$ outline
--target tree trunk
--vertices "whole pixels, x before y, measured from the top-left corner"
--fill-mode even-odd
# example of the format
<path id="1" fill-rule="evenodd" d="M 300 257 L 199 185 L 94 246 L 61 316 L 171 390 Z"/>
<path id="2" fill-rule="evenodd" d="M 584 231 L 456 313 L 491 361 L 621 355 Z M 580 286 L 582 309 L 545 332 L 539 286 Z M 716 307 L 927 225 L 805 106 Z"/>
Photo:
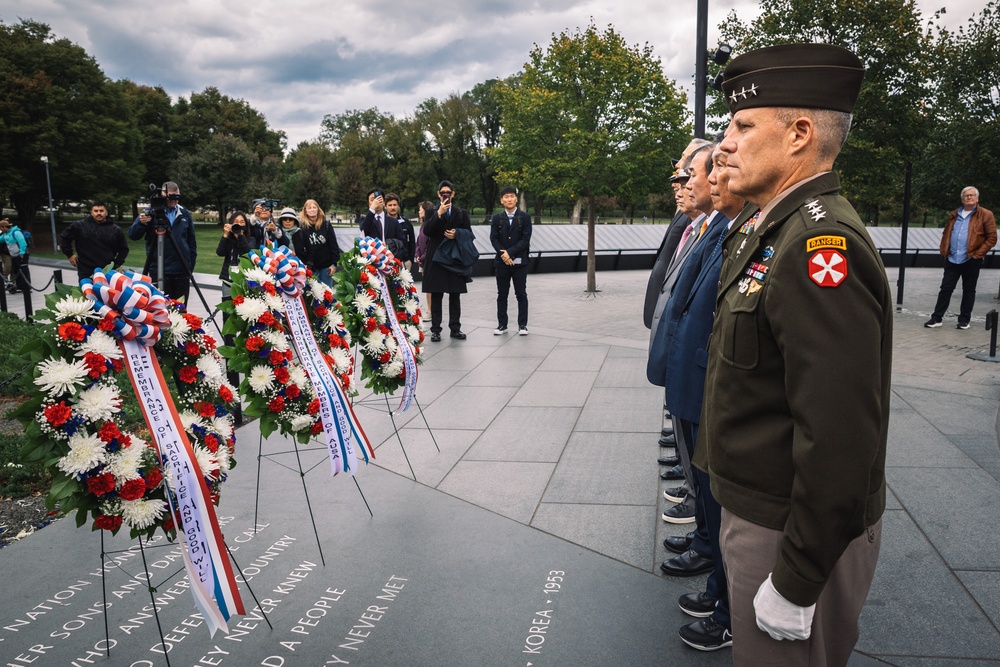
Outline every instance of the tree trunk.
<path id="1" fill-rule="evenodd" d="M 578 198 L 575 203 L 573 209 L 570 222 L 573 224 L 581 224 L 581 215 L 583 203 L 582 199 Z"/>
<path id="2" fill-rule="evenodd" d="M 588 208 L 587 261 L 587 293 L 597 293 L 596 282 L 596 256 L 595 252 L 596 202 L 596 198 L 593 192 L 591 191 L 588 198 Z"/>

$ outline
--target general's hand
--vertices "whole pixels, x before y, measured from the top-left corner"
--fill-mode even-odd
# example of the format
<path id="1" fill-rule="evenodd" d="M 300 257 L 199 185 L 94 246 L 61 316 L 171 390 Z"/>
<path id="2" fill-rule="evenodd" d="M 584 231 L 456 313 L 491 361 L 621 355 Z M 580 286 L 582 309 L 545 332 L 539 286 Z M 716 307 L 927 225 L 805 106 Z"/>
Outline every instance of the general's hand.
<path id="1" fill-rule="evenodd" d="M 444 236 L 449 239 L 454 239 L 456 235 L 456 230 L 454 229 L 449 229 L 444 232 Z"/>
<path id="2" fill-rule="evenodd" d="M 795 640 L 809 639 L 811 632 L 811 626 L 815 610 L 815 604 L 807 607 L 798 606 L 784 598 L 775 588 L 769 574 L 767 578 L 760 586 L 753 602 L 758 627 L 769 634 L 772 638 L 779 641 L 784 639 Z"/>

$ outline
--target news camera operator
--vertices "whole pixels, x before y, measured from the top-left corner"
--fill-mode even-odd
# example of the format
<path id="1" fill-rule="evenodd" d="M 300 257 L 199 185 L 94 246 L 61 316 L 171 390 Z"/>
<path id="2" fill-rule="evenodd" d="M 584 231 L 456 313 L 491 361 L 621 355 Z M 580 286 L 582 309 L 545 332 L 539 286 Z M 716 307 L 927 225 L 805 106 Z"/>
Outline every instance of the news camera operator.
<path id="1" fill-rule="evenodd" d="M 159 285 L 162 292 L 172 299 L 188 303 L 191 275 L 195 265 L 197 250 L 192 216 L 188 210 L 180 205 L 180 188 L 176 182 L 165 182 L 161 191 L 156 191 L 153 185 L 149 206 L 133 222 L 128 233 L 129 239 L 136 240 L 144 237 L 147 257 L 144 272 L 156 279 L 159 273 L 157 253 L 157 234 L 169 234 L 163 242 L 163 284 Z"/>

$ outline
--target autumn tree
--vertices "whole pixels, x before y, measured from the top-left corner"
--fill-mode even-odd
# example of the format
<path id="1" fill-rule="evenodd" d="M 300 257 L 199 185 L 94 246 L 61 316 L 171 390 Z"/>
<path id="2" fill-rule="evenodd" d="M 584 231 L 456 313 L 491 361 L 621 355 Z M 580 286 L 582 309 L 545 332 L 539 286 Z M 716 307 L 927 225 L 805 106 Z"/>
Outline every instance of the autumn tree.
<path id="1" fill-rule="evenodd" d="M 523 187 L 535 193 L 561 198 L 586 197 L 589 203 L 588 233 L 587 292 L 596 292 L 595 222 L 596 199 L 600 194 L 634 200 L 667 186 L 671 169 L 670 156 L 680 154 L 689 132 L 684 95 L 663 74 L 661 64 L 649 45 L 631 46 L 610 26 L 601 33 L 592 23 L 586 30 L 554 35 L 546 50 L 535 45 L 521 75 L 500 86 L 505 101 L 501 115 L 504 130 L 496 149 L 492 150 L 499 181 Z"/>

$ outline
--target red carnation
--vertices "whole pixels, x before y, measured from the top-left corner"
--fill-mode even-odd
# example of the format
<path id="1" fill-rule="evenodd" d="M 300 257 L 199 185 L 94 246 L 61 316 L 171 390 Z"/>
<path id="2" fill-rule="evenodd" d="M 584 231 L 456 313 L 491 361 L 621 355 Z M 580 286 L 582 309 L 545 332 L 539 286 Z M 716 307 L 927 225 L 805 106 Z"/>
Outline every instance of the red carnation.
<path id="1" fill-rule="evenodd" d="M 232 391 L 228 387 L 223 385 L 219 389 L 219 396 L 222 401 L 227 402 L 232 402 L 234 397 Z"/>
<path id="2" fill-rule="evenodd" d="M 406 289 L 400 285 L 398 286 L 397 286 L 395 291 L 397 295 L 402 296 L 406 294 Z"/>
<path id="3" fill-rule="evenodd" d="M 286 360 L 291 361 L 293 358 L 293 353 L 291 349 L 287 349 L 284 354 Z"/>
<path id="4" fill-rule="evenodd" d="M 388 325 L 384 324 L 380 324 L 382 325 L 379 325 L 379 329 L 382 334 L 387 335 L 391 333 L 391 329 Z"/>
<path id="5" fill-rule="evenodd" d="M 403 378 L 404 380 L 406 375 L 405 366 L 404 368 L 399 374 L 397 377 L 402 380 Z"/>
<path id="6" fill-rule="evenodd" d="M 323 431 L 323 425 L 321 421 L 317 421 L 311 426 L 310 432 L 314 435 L 318 434 Z"/>
<path id="7" fill-rule="evenodd" d="M 425 335 L 423 331 L 421 330 L 418 331 L 419 335 L 419 340 L 421 343 L 424 342 L 425 338 Z"/>
<path id="8" fill-rule="evenodd" d="M 422 314 L 420 310 L 418 309 L 415 313 L 415 314 L 410 317 L 410 320 L 415 324 L 420 324 Z"/>
<path id="9" fill-rule="evenodd" d="M 334 297 L 333 293 L 329 290 L 325 290 L 324 293 L 323 297 L 324 301 L 329 302 L 333 301 Z"/>
<path id="10" fill-rule="evenodd" d="M 391 354 L 387 351 L 385 351 L 379 355 L 379 360 L 381 363 L 385 363 L 389 362 L 391 358 Z"/>
<path id="11" fill-rule="evenodd" d="M 284 353 L 274 350 L 272 350 L 269 355 L 268 359 L 273 366 L 279 366 L 285 361 L 285 357 Z"/>
<path id="12" fill-rule="evenodd" d="M 123 361 L 116 359 L 112 359 L 111 362 L 115 372 L 118 373 L 122 371 L 124 367 Z"/>
<path id="13" fill-rule="evenodd" d="M 301 395 L 301 391 L 298 386 L 294 384 L 290 384 L 286 389 L 286 396 L 290 399 L 296 399 Z"/>
<path id="14" fill-rule="evenodd" d="M 408 288 L 408 291 L 413 294 L 415 294 L 417 291 L 416 286 L 411 284 Z"/>
<path id="15" fill-rule="evenodd" d="M 112 531 L 119 529 L 122 524 L 122 518 L 119 516 L 99 515 L 94 522 L 94 528 Z"/>
<path id="16" fill-rule="evenodd" d="M 137 478 L 125 482 L 119 491 L 120 496 L 123 500 L 130 501 L 142 498 L 146 490 L 146 482 L 141 478 Z"/>
<path id="17" fill-rule="evenodd" d="M 290 379 L 290 375 L 287 369 L 283 366 L 279 366 L 274 369 L 275 377 L 279 383 L 283 385 L 287 383 Z"/>
<path id="18" fill-rule="evenodd" d="M 268 294 L 272 296 L 276 294 L 276 289 L 273 284 L 269 283 L 264 283 L 263 288 Z"/>
<path id="19" fill-rule="evenodd" d="M 216 435 L 212 434 L 208 434 L 205 439 L 205 446 L 213 453 L 217 452 L 220 443 Z"/>
<path id="20" fill-rule="evenodd" d="M 329 311 L 325 306 L 321 305 L 314 309 L 314 314 L 318 317 L 323 317 L 327 315 Z"/>
<path id="21" fill-rule="evenodd" d="M 367 287 L 366 290 L 369 297 L 373 300 L 379 299 L 378 298 L 378 293 L 371 287 Z"/>
<path id="22" fill-rule="evenodd" d="M 72 410 L 65 404 L 65 400 L 49 406 L 44 409 L 43 414 L 51 426 L 56 427 L 63 425 L 72 415 Z"/>
<path id="23" fill-rule="evenodd" d="M 364 325 L 365 329 L 370 332 L 375 330 L 378 326 L 377 322 L 374 317 L 370 317 L 365 320 Z"/>
<path id="24" fill-rule="evenodd" d="M 194 366 L 185 366 L 180 369 L 179 373 L 179 377 L 181 381 L 187 384 L 193 384 L 197 379 L 198 369 Z"/>
<path id="25" fill-rule="evenodd" d="M 106 315 L 101 321 L 98 325 L 98 329 L 100 330 L 109 332 L 114 330 L 115 321 L 115 317 L 111 315 Z"/>
<path id="26" fill-rule="evenodd" d="M 351 381 L 350 378 L 350 374 L 346 373 L 339 376 L 341 382 L 344 389 L 349 389 Z"/>
<path id="27" fill-rule="evenodd" d="M 362 271 L 359 276 L 359 283 L 365 283 L 369 280 L 369 276 L 367 272 L 363 271 Z"/>
<path id="28" fill-rule="evenodd" d="M 150 489 L 156 488 L 162 481 L 163 477 L 161 469 L 157 466 L 146 471 L 145 477 L 146 483 L 146 487 Z"/>
<path id="29" fill-rule="evenodd" d="M 314 414 L 318 413 L 319 409 L 319 402 L 318 398 L 314 398 L 307 407 L 308 414 Z"/>
<path id="30" fill-rule="evenodd" d="M 190 356 L 198 356 L 200 352 L 200 348 L 194 341 L 189 341 L 184 344 L 185 353 Z"/>
<path id="31" fill-rule="evenodd" d="M 58 335 L 65 340 L 82 341 L 86 338 L 86 331 L 80 324 L 73 322 L 67 322 L 58 327 Z"/>
<path id="32" fill-rule="evenodd" d="M 87 487 L 89 492 L 97 496 L 102 496 L 114 490 L 115 486 L 114 476 L 109 473 L 102 473 L 102 474 L 90 477 L 87 481 Z"/>
<path id="33" fill-rule="evenodd" d="M 196 330 L 202 328 L 202 320 L 197 316 L 190 313 L 184 313 L 183 317 L 188 324 L 191 328 Z"/>
<path id="34" fill-rule="evenodd" d="M 243 295 L 238 295 L 232 298 L 232 300 L 233 304 L 238 306 L 242 304 L 243 303 L 245 299 Z"/>
<path id="35" fill-rule="evenodd" d="M 277 413 L 282 411 L 284 407 L 284 398 L 280 396 L 277 396 L 269 402 L 268 406 L 271 411 Z"/>
<path id="36" fill-rule="evenodd" d="M 102 355 L 92 352 L 88 352 L 84 354 L 83 360 L 88 370 L 88 376 L 94 379 L 98 378 L 108 370 L 107 361 Z"/>
<path id="37" fill-rule="evenodd" d="M 269 326 L 275 323 L 275 319 L 273 315 L 268 311 L 266 311 L 258 318 L 258 322 L 267 326 Z"/>
<path id="38" fill-rule="evenodd" d="M 246 350 L 253 352 L 259 351 L 265 342 L 263 338 L 259 336 L 252 336 L 247 339 L 246 344 Z"/>
<path id="39" fill-rule="evenodd" d="M 167 517 L 163 522 L 163 527 L 164 531 L 170 532 L 175 530 L 175 521 L 173 517 Z"/>
<path id="40" fill-rule="evenodd" d="M 98 432 L 98 437 L 106 443 L 110 443 L 117 439 L 121 438 L 122 434 L 117 426 L 114 422 L 106 421 L 100 428 Z"/>
<path id="41" fill-rule="evenodd" d="M 215 339 L 208 335 L 204 335 L 203 338 L 205 347 L 210 350 L 216 349 L 216 343 Z"/>
<path id="42" fill-rule="evenodd" d="M 206 402 L 196 402 L 194 405 L 195 410 L 197 410 L 200 415 L 204 417 L 210 418 L 215 416 L 215 407 L 213 404 Z"/>

